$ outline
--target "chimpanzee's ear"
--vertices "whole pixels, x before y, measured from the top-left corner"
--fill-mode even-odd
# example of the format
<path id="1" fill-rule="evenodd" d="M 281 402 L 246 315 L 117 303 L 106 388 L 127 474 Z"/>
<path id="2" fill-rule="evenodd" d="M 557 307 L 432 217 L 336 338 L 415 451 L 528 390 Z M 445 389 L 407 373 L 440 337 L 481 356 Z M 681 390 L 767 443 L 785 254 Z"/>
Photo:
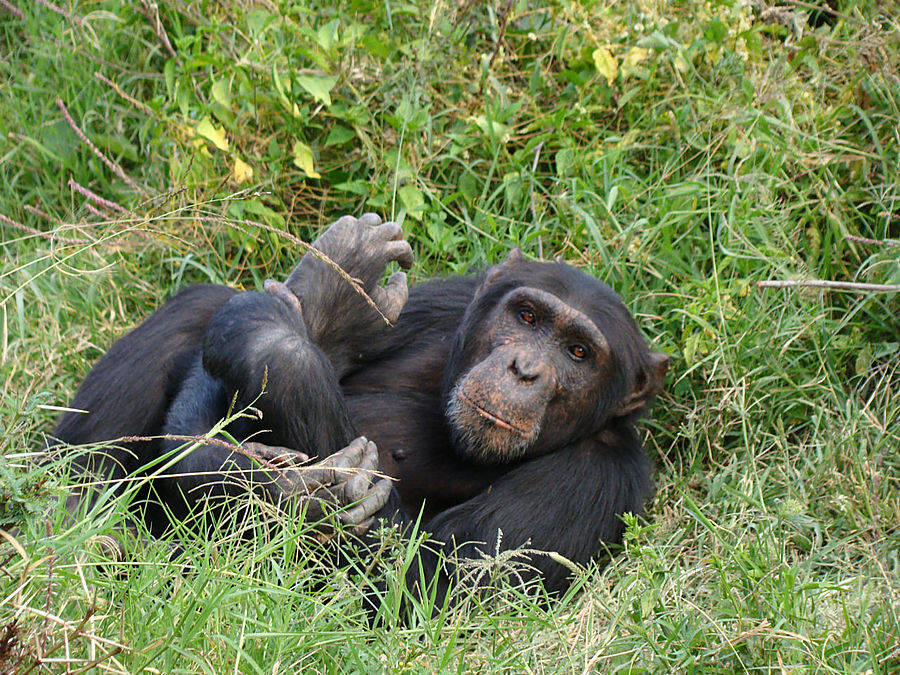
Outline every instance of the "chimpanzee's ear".
<path id="1" fill-rule="evenodd" d="M 479 292 L 491 283 L 501 271 L 511 265 L 525 261 L 524 257 L 521 251 L 518 247 L 514 247 L 509 253 L 506 260 L 501 263 L 496 264 L 489 268 L 483 277 L 481 285 L 478 291 Z"/>
<path id="2" fill-rule="evenodd" d="M 507 264 L 512 264 L 522 262 L 525 260 L 521 250 L 519 247 L 515 247 L 511 249 L 505 262 Z"/>
<path id="3" fill-rule="evenodd" d="M 617 411 L 617 416 L 625 416 L 633 413 L 645 407 L 653 397 L 662 389 L 662 385 L 669 366 L 669 356 L 663 353 L 651 352 L 646 363 L 638 374 L 637 380 L 634 391 L 627 395 L 620 405 Z"/>

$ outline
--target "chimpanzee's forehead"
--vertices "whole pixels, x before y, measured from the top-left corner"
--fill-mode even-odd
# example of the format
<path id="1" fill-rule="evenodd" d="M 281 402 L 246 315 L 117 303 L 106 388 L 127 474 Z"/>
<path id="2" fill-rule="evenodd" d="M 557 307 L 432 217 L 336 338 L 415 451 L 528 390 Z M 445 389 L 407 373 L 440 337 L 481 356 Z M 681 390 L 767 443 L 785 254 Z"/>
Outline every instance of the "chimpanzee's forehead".
<path id="1" fill-rule="evenodd" d="M 557 329 L 571 335 L 579 335 L 598 349 L 608 350 L 608 342 L 603 332 L 594 319 L 569 302 L 567 302 L 555 294 L 542 289 L 529 286 L 518 286 L 510 291 L 503 297 L 499 306 L 518 305 L 529 305 L 546 313 L 549 320 L 556 324 Z"/>
<path id="2" fill-rule="evenodd" d="M 565 263 L 556 263 L 523 261 L 509 266 L 504 277 L 516 279 L 521 285 L 540 288 L 555 295 L 563 301 L 588 314 L 600 308 L 625 307 L 618 295 L 606 284 L 589 274 Z"/>

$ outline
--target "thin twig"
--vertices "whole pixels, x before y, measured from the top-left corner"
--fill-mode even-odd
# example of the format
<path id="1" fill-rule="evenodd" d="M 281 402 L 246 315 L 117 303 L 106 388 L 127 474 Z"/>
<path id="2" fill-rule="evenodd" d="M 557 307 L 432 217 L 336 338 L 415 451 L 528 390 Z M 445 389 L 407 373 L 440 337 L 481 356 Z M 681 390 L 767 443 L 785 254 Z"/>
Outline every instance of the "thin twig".
<path id="1" fill-rule="evenodd" d="M 61 98 L 57 98 L 56 103 L 63 113 L 67 122 L 76 134 L 109 169 L 134 189 L 144 195 L 145 191 L 141 188 L 126 174 L 122 168 L 110 160 L 90 141 L 71 116 Z"/>
<path id="2" fill-rule="evenodd" d="M 141 0 L 140 3 L 144 11 L 145 16 L 149 19 L 156 34 L 169 54 L 176 62 L 180 64 L 180 62 L 175 51 L 170 42 L 159 15 L 158 7 L 157 3 L 149 0 Z"/>
<path id="3" fill-rule="evenodd" d="M 47 589 L 44 609 L 45 613 L 50 614 L 53 597 L 53 591 L 54 585 L 53 580 L 54 564 L 56 557 L 52 555 L 48 557 Z M 49 541 L 52 534 L 52 528 L 48 519 L 45 523 L 46 534 Z M 49 634 L 49 622 L 45 617 L 44 626 L 40 634 Z"/>
<path id="4" fill-rule="evenodd" d="M 72 671 L 72 675 L 79 675 L 93 669 L 102 662 L 112 658 L 124 649 L 121 645 L 117 645 L 110 650 L 97 657 L 76 671 Z"/>
<path id="5" fill-rule="evenodd" d="M 278 468 L 252 450 L 240 445 L 232 443 L 220 438 L 203 436 L 172 434 L 165 434 L 158 436 L 123 436 L 115 442 L 122 443 L 147 442 L 158 440 L 163 440 L 190 443 L 200 443 L 218 446 L 228 450 L 237 454 L 241 454 L 256 460 L 265 465 L 271 468 Z"/>
<path id="6" fill-rule="evenodd" d="M 90 240 L 82 239 L 77 239 L 67 238 L 51 232 L 45 232 L 32 228 L 13 220 L 0 212 L 0 221 L 15 228 L 30 234 L 44 238 L 70 244 L 88 244 Z"/>
<path id="7" fill-rule="evenodd" d="M 900 285 L 876 284 L 853 282 L 846 282 L 823 280 L 773 280 L 769 281 L 761 281 L 757 282 L 757 287 L 762 288 L 780 288 L 801 287 L 824 288 L 840 290 L 871 292 L 900 292 Z"/>
<path id="8" fill-rule="evenodd" d="M 120 88 L 118 84 L 106 77 L 98 71 L 94 73 L 95 78 L 106 84 L 112 88 L 123 98 L 143 112 L 154 117 L 159 117 L 155 111 L 144 103 L 134 98 L 127 94 Z"/>
<path id="9" fill-rule="evenodd" d="M 865 244 L 883 246 L 896 247 L 900 247 L 900 243 L 891 241 L 880 240 L 862 237 L 854 235 L 845 235 L 845 239 L 856 242 Z"/>
<path id="10" fill-rule="evenodd" d="M 65 224 L 64 222 L 52 216 L 48 213 L 30 205 L 26 204 L 22 206 L 26 210 L 47 220 L 53 221 L 61 224 Z"/>
<path id="11" fill-rule="evenodd" d="M 24 16 L 21 10 L 20 11 L 17 7 L 6 0 L 0 0 L 0 6 L 3 6 L 20 20 L 24 19 Z"/>
<path id="12" fill-rule="evenodd" d="M 533 224 L 537 225 L 538 220 L 536 211 L 534 191 L 534 178 L 540 155 L 544 141 L 540 141 L 536 148 L 531 170 L 532 172 L 530 187 L 530 204 L 533 220 Z M 543 259 L 542 237 L 539 234 L 538 239 L 538 251 L 539 259 Z"/>
<path id="13" fill-rule="evenodd" d="M 101 211 L 95 207 L 89 202 L 84 202 L 84 208 L 92 214 L 97 217 L 104 219 L 107 217 L 107 214 Z"/>
<path id="14" fill-rule="evenodd" d="M 69 636 L 65 636 L 51 645 L 51 647 L 42 653 L 39 657 L 22 675 L 28 675 L 46 659 L 56 651 L 68 643 Z M 97 610 L 96 605 L 92 605 L 87 610 L 83 618 L 76 628 L 71 629 L 71 622 L 61 622 L 66 629 L 72 630 L 72 638 L 82 635 L 87 635 L 82 631 Z M 29 608 L 34 613 L 41 615 L 32 608 Z"/>
<path id="15" fill-rule="evenodd" d="M 89 189 L 77 183 L 71 176 L 68 182 L 69 187 L 83 195 L 93 202 L 103 207 L 116 212 L 128 215 L 132 215 L 128 210 L 116 203 L 101 197 Z"/>
<path id="16" fill-rule="evenodd" d="M 59 7 L 48 0 L 35 0 L 36 4 L 41 5 L 74 23 L 81 25 L 84 25 L 84 20 L 77 16 L 69 14 Z"/>
<path id="17" fill-rule="evenodd" d="M 507 0 L 507 2 L 502 15 L 495 47 L 489 61 L 486 71 L 490 71 L 493 63 L 497 56 L 504 37 L 509 13 L 511 8 L 512 0 Z"/>

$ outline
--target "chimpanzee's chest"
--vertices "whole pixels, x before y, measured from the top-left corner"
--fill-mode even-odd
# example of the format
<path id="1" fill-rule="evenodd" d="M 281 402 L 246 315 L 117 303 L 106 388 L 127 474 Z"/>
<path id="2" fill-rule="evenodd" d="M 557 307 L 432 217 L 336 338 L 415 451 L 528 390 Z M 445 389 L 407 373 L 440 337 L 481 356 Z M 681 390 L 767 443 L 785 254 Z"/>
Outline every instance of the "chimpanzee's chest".
<path id="1" fill-rule="evenodd" d="M 425 522 L 437 513 L 469 499 L 490 488 L 493 482 L 510 467 L 484 467 L 460 459 L 454 453 L 438 397 L 421 393 L 374 392 L 347 396 L 351 417 L 358 433 L 377 443 L 382 471 L 398 480 L 397 487 L 405 508 L 412 514 L 417 514 L 424 504 L 425 508 Z"/>

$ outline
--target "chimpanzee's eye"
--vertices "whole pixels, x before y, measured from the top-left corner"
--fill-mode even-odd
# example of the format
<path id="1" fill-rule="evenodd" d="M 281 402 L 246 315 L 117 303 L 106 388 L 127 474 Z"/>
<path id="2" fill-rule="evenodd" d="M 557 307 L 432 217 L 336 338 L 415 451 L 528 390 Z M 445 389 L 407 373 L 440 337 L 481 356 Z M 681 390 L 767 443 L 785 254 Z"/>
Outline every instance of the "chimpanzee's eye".
<path id="1" fill-rule="evenodd" d="M 535 325 L 537 320 L 534 312 L 526 308 L 522 308 L 519 312 L 518 316 L 522 322 L 531 326 Z"/>
<path id="2" fill-rule="evenodd" d="M 580 344 L 573 344 L 568 346 L 568 353 L 573 359 L 577 361 L 581 361 L 586 358 L 588 353 L 586 347 Z"/>

